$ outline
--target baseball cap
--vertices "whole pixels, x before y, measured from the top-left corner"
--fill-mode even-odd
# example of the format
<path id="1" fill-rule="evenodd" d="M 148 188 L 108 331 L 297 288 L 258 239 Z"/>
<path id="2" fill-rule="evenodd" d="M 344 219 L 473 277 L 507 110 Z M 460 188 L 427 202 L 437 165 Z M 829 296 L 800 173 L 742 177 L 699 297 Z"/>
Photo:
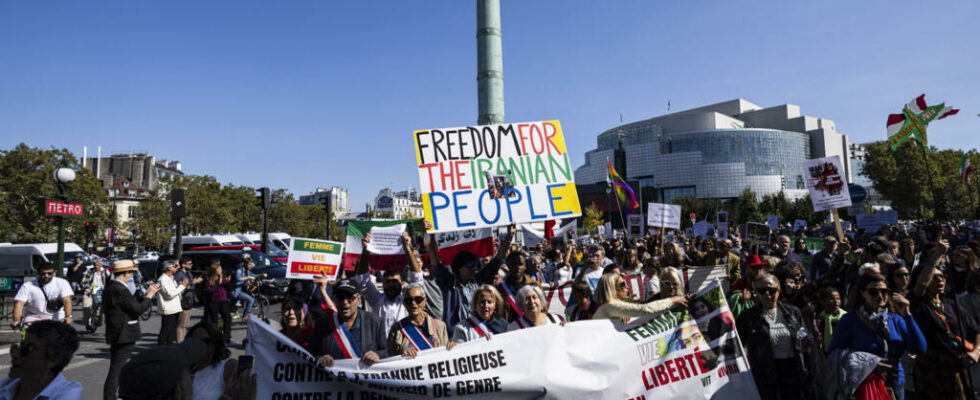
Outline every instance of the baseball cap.
<path id="1" fill-rule="evenodd" d="M 206 344 L 199 338 L 188 338 L 179 344 L 170 346 L 150 349 L 141 352 L 132 358 L 123 368 L 120 378 L 119 397 L 126 399 L 168 394 L 172 392 L 182 377 L 185 370 L 195 364 L 203 357 L 206 350 Z"/>
<path id="2" fill-rule="evenodd" d="M 344 279 L 338 282 L 336 286 L 334 286 L 333 291 L 336 292 L 345 292 L 349 294 L 355 294 L 360 293 L 360 286 L 356 280 L 349 278 L 348 279 Z"/>

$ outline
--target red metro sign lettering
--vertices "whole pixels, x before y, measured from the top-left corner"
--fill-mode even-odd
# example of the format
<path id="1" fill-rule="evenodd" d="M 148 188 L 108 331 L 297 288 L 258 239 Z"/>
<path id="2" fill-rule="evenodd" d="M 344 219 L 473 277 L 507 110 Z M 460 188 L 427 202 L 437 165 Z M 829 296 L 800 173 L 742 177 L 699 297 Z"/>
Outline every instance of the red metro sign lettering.
<path id="1" fill-rule="evenodd" d="M 83 205 L 76 203 L 70 203 L 48 200 L 45 203 L 45 215 L 56 216 L 79 217 L 83 215 Z"/>

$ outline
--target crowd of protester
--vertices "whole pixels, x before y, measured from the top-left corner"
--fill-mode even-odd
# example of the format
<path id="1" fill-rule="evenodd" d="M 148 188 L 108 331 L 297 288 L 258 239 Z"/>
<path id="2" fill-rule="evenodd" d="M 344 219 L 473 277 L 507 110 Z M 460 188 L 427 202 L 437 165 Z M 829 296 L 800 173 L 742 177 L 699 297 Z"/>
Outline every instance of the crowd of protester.
<path id="1" fill-rule="evenodd" d="M 735 327 L 762 400 L 835 398 L 880 399 L 974 399 L 980 336 L 980 240 L 974 240 L 970 229 L 930 224 L 884 227 L 875 233 L 851 232 L 841 237 L 821 231 L 775 231 L 767 239 L 707 238 L 651 234 L 644 238 L 553 240 L 529 248 L 514 244 L 515 226 L 511 224 L 486 258 L 462 250 L 450 260 L 439 259 L 437 241 L 402 234 L 403 251 L 409 255 L 404 269 L 373 270 L 368 235 L 362 239 L 363 251 L 356 267 L 335 280 L 294 281 L 281 308 L 280 331 L 326 367 L 341 359 L 356 359 L 367 367 L 389 356 L 415 357 L 420 351 L 476 340 L 493 340 L 494 335 L 551 324 L 562 326 L 586 319 L 630 320 L 688 306 L 695 319 L 708 315 L 714 306 L 694 296 L 684 276 L 694 268 L 721 268 L 727 279 L 724 289 L 729 309 L 702 325 L 703 335 L 711 343 Z M 104 388 L 104 398 L 166 398 L 191 392 L 194 399 L 254 398 L 256 377 L 229 357 L 229 304 L 239 298 L 248 307 L 240 285 L 251 278 L 247 264 L 227 274 L 214 262 L 202 278 L 190 275 L 190 259 L 163 262 L 159 279 L 144 292 L 131 291 L 134 265 L 118 262 L 109 274 L 100 268 L 85 273 L 78 290 L 96 283 L 105 287 L 104 301 L 111 368 Z M 31 323 L 22 347 L 10 352 L 15 359 L 41 355 L 54 360 L 29 377 L 17 368 L 0 385 L 0 394 L 57 390 L 80 395 L 82 389 L 59 374 L 77 347 L 77 337 L 69 333 L 72 287 L 42 268 L 38 277 L 18 293 L 15 317 L 46 315 L 44 323 Z M 157 297 L 164 318 L 158 342 L 161 352 L 144 351 L 132 357 L 133 344 L 140 338 L 138 316 Z M 562 314 L 550 311 L 543 289 L 569 285 L 572 293 Z M 206 312 L 205 320 L 188 329 L 193 301 L 188 295 L 198 284 Z M 131 382 L 162 368 L 169 371 L 151 387 L 132 387 Z M 744 354 L 730 341 L 711 347 L 723 354 Z M 628 285 L 624 277 L 638 275 L 640 290 Z M 57 299 L 60 310 L 46 304 Z"/>

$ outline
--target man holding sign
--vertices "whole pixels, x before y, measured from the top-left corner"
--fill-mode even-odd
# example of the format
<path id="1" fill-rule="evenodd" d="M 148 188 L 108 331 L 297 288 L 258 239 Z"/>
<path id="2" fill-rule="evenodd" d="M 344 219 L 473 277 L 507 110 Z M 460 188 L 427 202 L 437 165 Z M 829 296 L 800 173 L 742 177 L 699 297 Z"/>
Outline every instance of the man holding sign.
<path id="1" fill-rule="evenodd" d="M 355 278 L 361 287 L 361 294 L 371 309 L 372 314 L 383 322 L 384 332 L 386 337 L 392 325 L 408 315 L 403 303 L 403 279 L 402 270 L 390 268 L 385 270 L 383 277 L 383 295 L 377 289 L 370 277 L 370 261 L 373 235 L 369 231 L 362 240 L 362 253 L 355 270 Z M 410 284 L 423 282 L 423 276 L 418 258 L 412 256 L 411 239 L 407 232 L 401 231 L 400 238 L 401 246 L 407 257 L 410 269 L 407 273 L 407 282 Z"/>

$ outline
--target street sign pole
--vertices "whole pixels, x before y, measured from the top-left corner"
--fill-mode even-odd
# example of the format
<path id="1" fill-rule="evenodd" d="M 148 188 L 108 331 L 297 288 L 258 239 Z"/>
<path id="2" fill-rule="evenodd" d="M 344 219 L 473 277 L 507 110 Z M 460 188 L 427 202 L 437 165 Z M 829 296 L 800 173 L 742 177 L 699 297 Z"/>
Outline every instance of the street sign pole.
<path id="1" fill-rule="evenodd" d="M 66 238 L 65 217 L 61 216 L 58 216 L 58 233 L 57 256 L 57 262 L 56 275 L 61 278 L 63 274 L 62 271 L 64 267 L 64 245 Z"/>

